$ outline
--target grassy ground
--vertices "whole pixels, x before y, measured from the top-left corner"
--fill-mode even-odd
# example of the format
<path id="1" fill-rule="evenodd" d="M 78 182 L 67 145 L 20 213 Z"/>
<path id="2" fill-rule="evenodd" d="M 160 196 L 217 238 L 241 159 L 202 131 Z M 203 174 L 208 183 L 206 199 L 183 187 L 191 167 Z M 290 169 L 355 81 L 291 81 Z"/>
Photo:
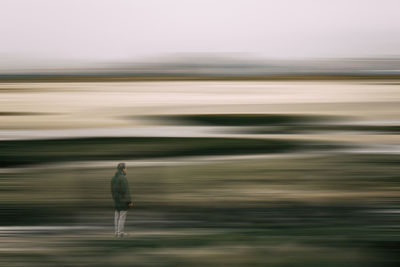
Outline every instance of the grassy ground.
<path id="1" fill-rule="evenodd" d="M 109 190 L 109 182 L 114 170 L 102 168 L 80 168 L 22 169 L 17 172 L 0 174 L 1 189 L 1 225 L 49 225 L 92 226 L 93 230 L 50 231 L 45 230 L 32 233 L 1 231 L 3 243 L 0 252 L 0 262 L 5 266 L 172 266 L 180 265 L 219 266 L 394 266 L 399 263 L 400 230 L 398 226 L 400 201 L 399 156 L 395 155 L 332 155 L 245 160 L 195 164 L 128 167 L 128 177 L 136 206 L 129 211 L 127 229 L 131 236 L 122 240 L 115 239 L 112 234 L 112 206 Z"/>

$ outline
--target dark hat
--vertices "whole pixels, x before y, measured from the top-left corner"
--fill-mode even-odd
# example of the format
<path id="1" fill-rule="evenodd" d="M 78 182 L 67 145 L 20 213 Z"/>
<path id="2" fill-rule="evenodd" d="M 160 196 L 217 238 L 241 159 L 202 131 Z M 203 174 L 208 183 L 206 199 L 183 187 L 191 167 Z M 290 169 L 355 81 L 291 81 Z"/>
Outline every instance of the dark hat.
<path id="1" fill-rule="evenodd" d="M 119 171 L 120 170 L 127 168 L 126 167 L 125 163 L 119 163 L 117 167 Z"/>

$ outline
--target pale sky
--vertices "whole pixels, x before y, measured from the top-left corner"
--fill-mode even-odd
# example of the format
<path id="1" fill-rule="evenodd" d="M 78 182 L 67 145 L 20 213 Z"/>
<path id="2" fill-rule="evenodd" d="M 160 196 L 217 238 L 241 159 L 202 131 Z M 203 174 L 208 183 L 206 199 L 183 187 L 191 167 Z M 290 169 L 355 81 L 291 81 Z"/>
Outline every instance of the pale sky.
<path id="1" fill-rule="evenodd" d="M 247 53 L 269 58 L 361 57 L 376 56 L 400 56 L 400 0 L 0 0 L 0 59 L 26 58 L 51 61 L 56 60 L 80 61 L 107 60 L 123 60 L 174 53 Z"/>

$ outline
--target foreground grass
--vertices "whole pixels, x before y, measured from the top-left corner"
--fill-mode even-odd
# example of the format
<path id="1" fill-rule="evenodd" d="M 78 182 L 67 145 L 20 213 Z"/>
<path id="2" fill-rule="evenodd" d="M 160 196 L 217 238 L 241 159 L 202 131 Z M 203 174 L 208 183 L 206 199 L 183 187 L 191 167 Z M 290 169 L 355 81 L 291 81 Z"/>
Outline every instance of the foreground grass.
<path id="1" fill-rule="evenodd" d="M 28 252 L 29 246 L 8 252 L 0 252 L 1 258 L 0 263 L 8 264 L 12 263 L 23 264 L 23 266 L 152 266 L 250 266 L 362 266 L 366 264 L 370 266 L 378 266 L 391 260 L 376 255 L 372 247 L 355 247 L 348 244 L 342 247 L 338 246 L 328 246 L 321 239 L 311 244 L 303 236 L 290 236 L 277 233 L 257 230 L 249 231 L 228 230 L 216 232 L 199 229 L 189 229 L 189 231 L 152 231 L 141 234 L 142 229 L 136 229 L 138 234 L 133 233 L 130 237 L 120 240 L 114 239 L 102 233 L 93 232 L 89 234 L 46 236 L 27 236 L 23 241 L 37 243 L 41 249 Z M 6 239 L 9 243 L 14 244 L 21 240 L 17 237 L 12 240 Z"/>
<path id="2" fill-rule="evenodd" d="M 22 233 L 2 232 L 3 250 L 0 250 L 0 264 L 6 266 L 202 266 L 370 266 L 397 266 L 399 259 L 400 230 L 398 226 L 399 214 L 393 211 L 400 209 L 400 155 L 335 155 L 324 156 L 259 159 L 170 166 L 134 167 L 128 166 L 128 178 L 136 206 L 128 214 L 127 229 L 132 235 L 126 239 L 118 240 L 113 238 L 112 219 L 112 203 L 109 190 L 110 180 L 114 170 L 103 168 L 88 168 L 24 169 L 14 172 L 0 174 L 1 189 L 0 218 L 1 225 L 65 225 L 102 227 L 98 229 L 64 232 L 52 232 Z"/>

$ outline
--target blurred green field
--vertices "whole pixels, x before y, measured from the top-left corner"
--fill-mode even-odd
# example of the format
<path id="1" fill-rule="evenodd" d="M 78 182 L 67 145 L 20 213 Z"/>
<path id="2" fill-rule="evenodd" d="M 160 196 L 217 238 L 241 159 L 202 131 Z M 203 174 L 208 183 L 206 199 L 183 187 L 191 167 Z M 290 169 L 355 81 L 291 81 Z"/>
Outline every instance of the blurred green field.
<path id="1" fill-rule="evenodd" d="M 399 253 L 400 167 L 400 155 L 390 155 L 324 154 L 326 155 L 284 157 L 169 165 L 161 162 L 152 166 L 128 165 L 128 177 L 136 206 L 129 212 L 127 226 L 131 236 L 123 240 L 115 240 L 113 236 L 112 221 L 113 214 L 109 186 L 114 170 L 110 168 L 77 166 L 76 168 L 56 167 L 44 169 L 31 168 L 1 173 L 1 225 L 56 225 L 89 226 L 94 229 L 59 233 L 46 232 L 12 236 L 3 235 L 5 250 L 0 250 L 0 262 L 4 265 L 22 263 L 26 266 L 49 266 L 56 264 L 62 266 L 141 266 L 209 265 L 214 266 L 228 265 L 237 266 L 395 266 L 400 262 Z M 35 250 L 21 249 L 34 243 L 42 249 Z"/>

